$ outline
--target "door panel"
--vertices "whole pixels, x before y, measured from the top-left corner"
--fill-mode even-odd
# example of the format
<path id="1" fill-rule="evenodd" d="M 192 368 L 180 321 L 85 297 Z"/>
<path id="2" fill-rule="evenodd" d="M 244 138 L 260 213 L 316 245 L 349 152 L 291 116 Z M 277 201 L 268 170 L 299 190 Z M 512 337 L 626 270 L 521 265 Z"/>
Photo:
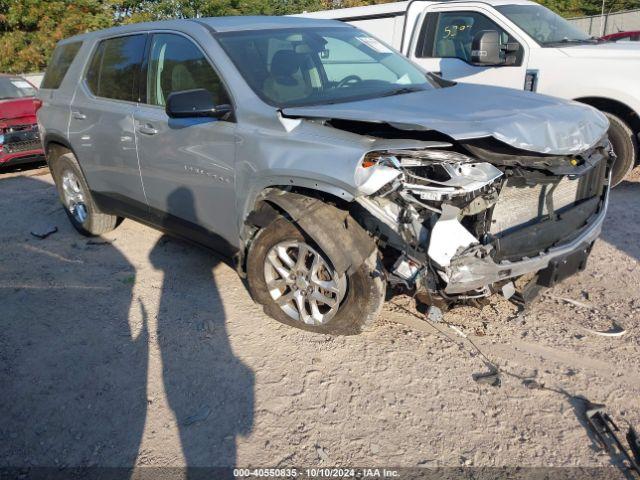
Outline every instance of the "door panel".
<path id="1" fill-rule="evenodd" d="M 417 47 L 413 53 L 413 60 L 429 71 L 436 72 L 446 79 L 470 83 L 492 85 L 519 89 L 523 89 L 526 73 L 525 45 L 484 12 L 476 11 L 466 7 L 462 10 L 428 8 L 420 32 Z M 480 31 L 493 30 L 498 31 L 502 44 L 517 43 L 521 46 L 518 51 L 510 54 L 512 64 L 496 66 L 483 66 L 471 64 L 471 53 L 473 39 Z"/>
<path id="2" fill-rule="evenodd" d="M 172 92 L 200 88 L 204 88 L 212 92 L 218 104 L 229 103 L 229 99 L 217 75 L 202 52 L 191 40 L 178 34 L 154 34 L 151 40 L 146 79 L 146 104 L 140 104 L 135 114 L 135 127 L 143 182 L 148 203 L 156 221 L 171 229 L 191 229 L 190 237 L 223 251 L 236 246 L 238 241 L 234 188 L 234 177 L 236 142 L 236 123 L 210 118 L 170 119 L 165 112 L 166 99 Z"/>
<path id="3" fill-rule="evenodd" d="M 148 202 L 152 212 L 156 215 L 155 221 L 170 227 L 167 222 L 188 222 L 193 228 L 202 227 L 221 236 L 232 245 L 237 242 L 237 231 L 235 224 L 234 170 L 235 142 L 235 123 L 207 119 L 170 119 L 162 109 L 146 106 L 140 106 L 135 116 L 136 132 L 140 154 L 142 178 Z"/>
<path id="4" fill-rule="evenodd" d="M 100 194 L 147 207 L 140 176 L 134 129 L 134 115 L 137 97 L 137 74 L 141 64 L 145 40 L 145 35 L 133 35 L 126 37 L 119 37 L 102 41 L 95 51 L 88 69 L 87 78 L 78 88 L 71 106 L 71 118 L 69 124 L 69 140 L 79 160 L 91 189 Z"/>

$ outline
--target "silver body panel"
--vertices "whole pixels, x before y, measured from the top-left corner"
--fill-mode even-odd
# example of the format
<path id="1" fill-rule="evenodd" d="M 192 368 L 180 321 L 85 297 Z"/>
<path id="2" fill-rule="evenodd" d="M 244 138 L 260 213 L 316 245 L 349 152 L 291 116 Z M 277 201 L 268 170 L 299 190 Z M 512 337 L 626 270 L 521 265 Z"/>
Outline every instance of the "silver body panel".
<path id="1" fill-rule="evenodd" d="M 76 155 L 80 159 L 86 179 L 92 190 L 107 194 L 117 194 L 144 205 L 146 201 L 140 176 L 133 117 L 136 105 L 132 103 L 94 97 L 83 82 L 77 89 L 71 107 L 69 127 L 67 138 Z"/>
<path id="2" fill-rule="evenodd" d="M 236 125 L 230 122 L 190 119 L 169 119 L 163 108 L 140 105 L 134 114 L 142 182 L 149 207 L 155 213 L 166 212 L 184 221 L 200 225 L 208 230 L 219 233 L 230 244 L 237 243 L 238 233 L 235 218 L 235 181 Z M 191 199 L 180 198 L 185 189 L 189 191 Z M 157 133 L 142 133 L 152 131 Z"/>

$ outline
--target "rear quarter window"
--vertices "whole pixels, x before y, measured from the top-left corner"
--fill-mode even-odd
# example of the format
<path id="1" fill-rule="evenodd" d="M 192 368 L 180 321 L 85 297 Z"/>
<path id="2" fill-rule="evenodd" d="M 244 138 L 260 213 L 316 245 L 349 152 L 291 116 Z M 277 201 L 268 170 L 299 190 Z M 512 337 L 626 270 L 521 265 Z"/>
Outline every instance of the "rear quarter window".
<path id="1" fill-rule="evenodd" d="M 86 83 L 91 92 L 98 97 L 135 102 L 138 102 L 138 87 L 141 65 L 143 57 L 146 37 L 144 34 L 138 34 L 107 39 L 100 42 L 93 55 L 86 74 Z"/>
<path id="2" fill-rule="evenodd" d="M 41 84 L 40 88 L 47 89 L 57 89 L 61 84 L 71 64 L 75 58 L 83 42 L 73 42 L 62 45 L 58 45 L 55 49 Z"/>

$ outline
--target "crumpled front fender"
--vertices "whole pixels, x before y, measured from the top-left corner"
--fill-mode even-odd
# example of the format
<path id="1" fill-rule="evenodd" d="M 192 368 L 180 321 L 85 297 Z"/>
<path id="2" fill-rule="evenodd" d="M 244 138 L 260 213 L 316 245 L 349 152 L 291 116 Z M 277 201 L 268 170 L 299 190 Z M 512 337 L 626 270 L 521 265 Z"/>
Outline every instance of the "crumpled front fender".
<path id="1" fill-rule="evenodd" d="M 291 192 L 273 190 L 266 195 L 263 200 L 286 212 L 293 222 L 309 235 L 325 254 L 339 274 L 346 273 L 351 274 L 355 272 L 373 252 L 377 247 L 372 237 L 350 216 L 349 212 L 340 209 L 315 198 Z"/>

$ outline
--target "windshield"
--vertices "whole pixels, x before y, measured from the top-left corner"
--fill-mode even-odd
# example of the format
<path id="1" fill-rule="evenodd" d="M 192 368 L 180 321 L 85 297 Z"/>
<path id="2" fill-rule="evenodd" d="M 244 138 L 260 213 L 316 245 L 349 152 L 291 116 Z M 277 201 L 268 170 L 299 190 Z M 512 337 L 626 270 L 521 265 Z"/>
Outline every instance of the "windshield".
<path id="1" fill-rule="evenodd" d="M 266 102 L 279 108 L 306 105 L 335 103 L 436 88 L 436 83 L 428 79 L 424 72 L 412 64 L 405 58 L 377 40 L 354 28 L 336 27 L 306 29 L 275 29 L 256 31 L 222 33 L 215 36 L 251 88 Z"/>
<path id="2" fill-rule="evenodd" d="M 557 44 L 584 43 L 590 43 L 595 41 L 586 34 L 552 11 L 540 5 L 503 5 L 494 7 L 529 35 L 542 46 L 551 46 Z"/>
<path id="3" fill-rule="evenodd" d="M 36 94 L 36 90 L 33 86 L 23 79 L 19 77 L 0 77 L 0 100 L 27 97 L 31 97 Z"/>

